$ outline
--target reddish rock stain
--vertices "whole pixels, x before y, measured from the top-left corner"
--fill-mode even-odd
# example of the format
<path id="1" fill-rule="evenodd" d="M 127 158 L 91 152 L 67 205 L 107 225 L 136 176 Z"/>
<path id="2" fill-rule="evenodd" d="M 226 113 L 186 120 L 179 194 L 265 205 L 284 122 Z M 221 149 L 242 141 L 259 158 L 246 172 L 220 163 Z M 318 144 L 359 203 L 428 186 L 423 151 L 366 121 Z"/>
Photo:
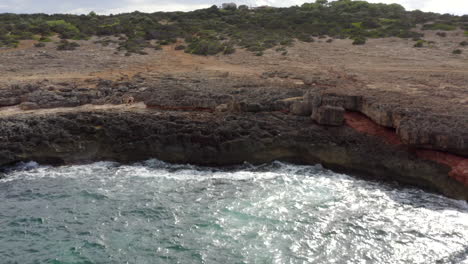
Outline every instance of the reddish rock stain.
<path id="1" fill-rule="evenodd" d="M 345 112 L 345 124 L 359 132 L 379 137 L 383 139 L 387 144 L 394 145 L 401 145 L 402 143 L 396 132 L 392 129 L 381 126 L 376 123 L 363 114 L 354 112 Z M 452 170 L 450 171 L 449 176 L 462 183 L 468 187 L 468 158 L 466 158 L 451 154 L 439 151 L 422 149 L 419 149 L 414 152 L 419 158 L 429 160 L 449 166 Z"/>
<path id="2" fill-rule="evenodd" d="M 345 112 L 345 121 L 347 125 L 359 132 L 363 133 L 368 134 L 382 138 L 386 143 L 393 145 L 401 145 L 402 143 L 400 139 L 393 129 L 387 128 L 379 125 L 364 115 L 356 112 Z"/>

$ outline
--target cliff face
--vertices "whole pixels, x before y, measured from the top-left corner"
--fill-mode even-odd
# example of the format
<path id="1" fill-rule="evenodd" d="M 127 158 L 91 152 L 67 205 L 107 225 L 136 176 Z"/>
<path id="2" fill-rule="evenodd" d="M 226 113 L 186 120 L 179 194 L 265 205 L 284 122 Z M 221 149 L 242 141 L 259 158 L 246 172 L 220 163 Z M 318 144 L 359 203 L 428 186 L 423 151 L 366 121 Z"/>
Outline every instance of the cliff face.
<path id="1" fill-rule="evenodd" d="M 346 120 L 346 124 L 359 132 L 378 137 L 388 144 L 397 146 L 424 159 L 429 160 L 452 167 L 448 175 L 468 187 L 468 156 L 468 146 L 464 143 L 468 142 L 468 120 L 465 116 L 437 115 L 426 113 L 420 108 L 404 108 L 404 105 L 399 105 L 383 103 L 363 97 L 324 92 L 314 93 L 308 92 L 298 104 L 312 112 L 312 118 L 320 124 L 329 125 L 340 125 L 334 120 Z M 327 122 L 323 123 L 322 118 L 315 113 L 323 113 L 322 109 L 331 109 L 342 109 L 328 114 Z"/>
<path id="2" fill-rule="evenodd" d="M 60 164 L 110 160 L 129 162 L 155 158 L 171 162 L 218 166 L 237 164 L 247 161 L 255 164 L 279 160 L 307 164 L 321 163 L 327 168 L 377 179 L 396 181 L 421 187 L 455 198 L 468 200 L 467 121 L 464 115 L 443 115 L 439 112 L 427 111 L 424 105 L 411 104 L 409 96 L 399 103 L 399 96 L 387 97 L 350 92 L 319 85 L 290 84 L 274 81 L 232 77 L 219 77 L 202 78 L 198 76 L 188 76 L 151 78 L 143 76 L 117 81 L 93 79 L 85 83 L 55 82 L 46 81 L 11 86 L 1 90 L 0 100 L 4 107 L 0 111 L 0 167 L 20 161 L 35 160 L 44 163 Z M 131 106 L 122 105 L 123 100 L 131 95 L 138 103 Z"/>
<path id="3" fill-rule="evenodd" d="M 441 193 L 454 198 L 468 200 L 468 187 L 449 177 L 450 167 L 445 165 L 423 159 L 395 145 L 388 144 L 380 138 L 362 133 L 348 126 L 332 127 L 316 125 L 309 117 L 296 116 L 279 112 L 236 113 L 226 112 L 219 113 L 176 111 L 164 111 L 145 109 L 122 109 L 117 111 L 101 110 L 61 111 L 6 116 L 0 119 L 0 166 L 20 161 L 35 160 L 44 163 L 60 164 L 89 162 L 99 160 L 111 160 L 126 162 L 155 158 L 170 162 L 218 166 L 237 164 L 247 161 L 255 164 L 279 160 L 305 164 L 321 163 L 328 168 L 381 180 L 390 180 L 417 186 Z"/>

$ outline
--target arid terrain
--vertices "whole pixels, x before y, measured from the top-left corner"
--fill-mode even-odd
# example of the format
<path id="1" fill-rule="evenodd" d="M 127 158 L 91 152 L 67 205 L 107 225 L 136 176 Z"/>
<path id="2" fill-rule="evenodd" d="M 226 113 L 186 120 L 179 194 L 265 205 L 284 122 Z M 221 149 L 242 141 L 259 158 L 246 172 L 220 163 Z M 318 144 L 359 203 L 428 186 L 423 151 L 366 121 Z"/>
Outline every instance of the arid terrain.
<path id="1" fill-rule="evenodd" d="M 413 48 L 414 41 L 397 38 L 371 39 L 364 45 L 351 45 L 351 40 L 339 40 L 316 39 L 313 43 L 297 42 L 287 49 L 286 55 L 273 49 L 268 50 L 260 57 L 239 48 L 233 55 L 195 56 L 174 49 L 180 43 L 164 46 L 163 50 L 145 49 L 146 55 L 125 55 L 116 51 L 112 43 L 107 47 L 94 43 L 97 38 L 87 41 L 79 41 L 80 47 L 72 51 L 57 51 L 55 43 L 47 43 L 46 47 L 36 48 L 33 41 L 22 41 L 17 49 L 0 49 L 0 117 L 6 120 L 31 116 L 63 114 L 87 111 L 93 113 L 101 111 L 108 113 L 160 113 L 170 120 L 177 117 L 195 122 L 220 123 L 220 113 L 226 113 L 225 120 L 233 113 L 246 113 L 249 122 L 271 122 L 277 114 L 279 123 L 298 122 L 306 126 L 315 126 L 309 116 L 315 111 L 302 108 L 318 98 L 319 105 L 344 107 L 346 124 L 359 133 L 375 136 L 387 142 L 389 148 L 401 149 L 402 145 L 412 156 L 408 159 L 422 159 L 449 167 L 450 176 L 465 188 L 456 197 L 465 197 L 468 179 L 468 48 L 459 45 L 466 37 L 462 31 L 451 31 L 443 38 L 430 31 L 425 31 L 425 39 L 435 43 L 423 48 Z M 133 97 L 137 103 L 128 106 L 123 103 L 127 97 Z M 286 122 L 284 118 L 291 115 L 300 116 L 300 120 Z M 8 157 L 2 165 L 22 159 L 4 154 Z M 272 117 L 252 117 L 253 112 L 260 116 L 270 112 Z M 334 159 L 328 163 L 347 168 Z M 462 54 L 451 54 L 454 49 L 463 49 Z M 268 161 L 255 155 L 254 161 Z M 169 158 L 171 162 L 185 159 Z M 24 158 L 37 156 L 24 154 Z M 321 157 L 313 160 L 325 162 Z M 338 137 L 339 132 L 329 132 Z M 283 155 L 272 155 L 279 159 Z M 199 163 L 200 159 L 190 159 Z M 414 180 L 405 181 L 412 184 Z"/>

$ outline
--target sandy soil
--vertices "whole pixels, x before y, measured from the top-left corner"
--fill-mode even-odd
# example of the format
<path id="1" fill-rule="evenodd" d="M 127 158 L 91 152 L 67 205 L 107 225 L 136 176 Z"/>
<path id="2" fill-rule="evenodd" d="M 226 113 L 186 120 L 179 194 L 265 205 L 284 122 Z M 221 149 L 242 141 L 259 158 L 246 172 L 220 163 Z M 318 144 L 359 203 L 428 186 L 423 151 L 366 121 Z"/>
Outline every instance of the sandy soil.
<path id="1" fill-rule="evenodd" d="M 0 117 L 5 117 L 14 116 L 20 114 L 33 114 L 37 115 L 58 113 L 62 113 L 76 111 L 82 111 L 105 110 L 126 111 L 130 110 L 147 109 L 145 103 L 139 102 L 141 103 L 130 104 L 132 105 L 121 104 L 117 105 L 113 104 L 95 105 L 89 104 L 71 108 L 72 107 L 65 107 L 46 109 L 25 110 L 19 109 L 21 108 L 17 106 L 7 107 L 3 107 L 0 113 Z"/>
<path id="2" fill-rule="evenodd" d="M 77 82 L 100 78 L 112 80 L 121 80 L 131 78 L 138 73 L 157 78 L 161 76 L 183 74 L 197 75 L 202 77 L 235 75 L 262 78 L 263 72 L 276 71 L 291 73 L 287 79 L 271 78 L 271 81 L 283 82 L 288 81 L 297 83 L 310 75 L 338 81 L 330 90 L 376 96 L 390 102 L 404 103 L 410 106 L 428 106 L 439 113 L 464 114 L 468 112 L 468 48 L 459 46 L 460 42 L 468 39 L 461 31 L 448 32 L 448 36 L 444 38 L 437 36 L 435 31 L 425 31 L 425 39 L 436 43 L 429 47 L 413 48 L 414 41 L 396 38 L 372 39 L 364 46 L 352 46 L 350 40 L 335 40 L 331 43 L 326 43 L 324 39 L 311 43 L 296 42 L 294 46 L 287 48 L 288 53 L 285 57 L 274 49 L 266 51 L 264 56 L 258 57 L 249 52 L 238 49 L 235 54 L 226 56 L 196 56 L 173 50 L 176 44 L 166 47 L 161 51 L 146 49 L 147 55 L 133 55 L 128 57 L 121 53 L 116 53 L 116 43 L 105 47 L 94 43 L 98 38 L 80 42 L 81 47 L 74 51 L 56 51 L 56 43 L 49 43 L 43 48 L 34 48 L 34 41 L 23 41 L 17 49 L 6 49 L 0 51 L 0 86 L 18 82 L 30 82 L 43 80 Z M 460 55 L 452 55 L 452 51 L 459 48 L 465 51 Z"/>

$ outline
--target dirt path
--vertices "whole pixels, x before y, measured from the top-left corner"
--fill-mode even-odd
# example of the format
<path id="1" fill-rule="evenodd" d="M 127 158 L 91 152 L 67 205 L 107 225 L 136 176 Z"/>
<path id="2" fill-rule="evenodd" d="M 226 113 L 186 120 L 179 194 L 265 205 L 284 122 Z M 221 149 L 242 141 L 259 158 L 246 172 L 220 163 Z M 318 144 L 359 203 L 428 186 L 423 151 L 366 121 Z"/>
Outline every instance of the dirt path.
<path id="1" fill-rule="evenodd" d="M 123 111 L 130 110 L 136 110 L 147 109 L 145 103 L 134 103 L 136 104 L 128 105 L 123 104 L 117 105 L 108 104 L 102 105 L 84 105 L 76 107 L 64 107 L 47 109 L 25 110 L 27 111 L 21 109 L 17 106 L 9 107 L 4 107 L 0 108 L 0 117 L 6 117 L 18 115 L 31 114 L 37 115 L 46 114 L 62 113 L 71 112 L 87 111 L 96 110 L 119 110 Z"/>

